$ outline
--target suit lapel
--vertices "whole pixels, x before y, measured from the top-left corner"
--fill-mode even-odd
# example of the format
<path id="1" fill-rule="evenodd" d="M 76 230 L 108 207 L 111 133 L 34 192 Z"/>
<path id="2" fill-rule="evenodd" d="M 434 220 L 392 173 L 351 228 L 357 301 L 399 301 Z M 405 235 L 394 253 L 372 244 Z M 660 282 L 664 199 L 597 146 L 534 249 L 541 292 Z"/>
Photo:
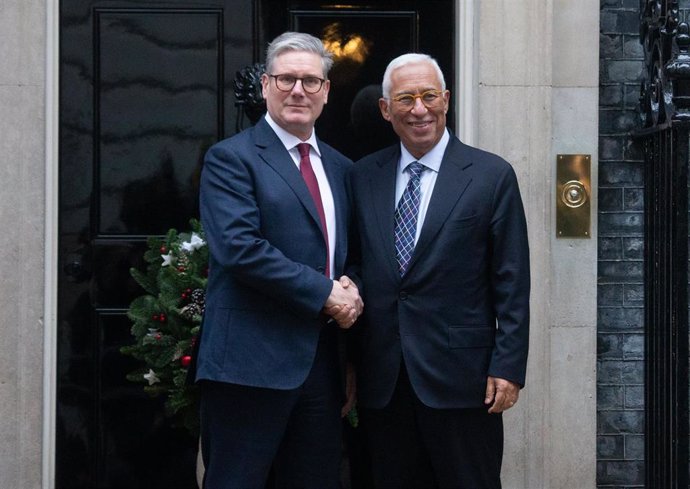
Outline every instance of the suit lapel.
<path id="1" fill-rule="evenodd" d="M 288 152 L 263 117 L 256 125 L 254 131 L 255 143 L 260 157 L 281 176 L 292 190 L 311 216 L 317 226 L 321 229 L 320 219 L 315 205 L 303 178 Z"/>
<path id="2" fill-rule="evenodd" d="M 381 241 L 384 247 L 383 254 L 388 257 L 389 267 L 396 279 L 400 280 L 396 258 L 394 229 L 395 201 L 395 190 L 397 167 L 400 156 L 399 145 L 395 145 L 392 151 L 384 153 L 376 165 L 372 165 L 372 171 L 369 177 L 370 193 Z"/>
<path id="3" fill-rule="evenodd" d="M 408 274 L 420 257 L 434 239 L 471 182 L 471 176 L 467 170 L 473 163 L 468 157 L 468 153 L 462 143 L 452 136 L 444 155 L 425 217 L 423 225 L 408 268 Z"/>

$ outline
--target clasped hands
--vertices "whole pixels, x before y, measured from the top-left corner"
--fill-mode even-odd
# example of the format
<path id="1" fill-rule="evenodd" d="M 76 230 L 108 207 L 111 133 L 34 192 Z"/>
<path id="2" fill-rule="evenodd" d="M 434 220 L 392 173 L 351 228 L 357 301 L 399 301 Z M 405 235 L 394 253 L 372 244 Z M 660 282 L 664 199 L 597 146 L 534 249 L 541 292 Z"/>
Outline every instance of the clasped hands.
<path id="1" fill-rule="evenodd" d="M 338 281 L 334 280 L 332 290 L 324 306 L 324 312 L 335 320 L 340 328 L 347 329 L 351 327 L 362 312 L 364 305 L 359 293 L 357 286 L 347 276 L 343 275 Z"/>

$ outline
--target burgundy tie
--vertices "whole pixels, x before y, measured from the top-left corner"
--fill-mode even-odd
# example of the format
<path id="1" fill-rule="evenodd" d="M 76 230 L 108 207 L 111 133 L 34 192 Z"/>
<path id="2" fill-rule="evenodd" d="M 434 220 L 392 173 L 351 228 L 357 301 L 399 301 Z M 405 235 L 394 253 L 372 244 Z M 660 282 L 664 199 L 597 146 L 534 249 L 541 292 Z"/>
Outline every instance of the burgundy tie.
<path id="1" fill-rule="evenodd" d="M 301 143 L 297 145 L 300 156 L 300 171 L 304 179 L 315 204 L 320 219 L 326 246 L 326 262 L 325 275 L 330 278 L 330 255 L 327 229 L 325 215 L 318 183 L 316 176 L 311 165 L 309 154 L 311 146 L 307 143 Z"/>

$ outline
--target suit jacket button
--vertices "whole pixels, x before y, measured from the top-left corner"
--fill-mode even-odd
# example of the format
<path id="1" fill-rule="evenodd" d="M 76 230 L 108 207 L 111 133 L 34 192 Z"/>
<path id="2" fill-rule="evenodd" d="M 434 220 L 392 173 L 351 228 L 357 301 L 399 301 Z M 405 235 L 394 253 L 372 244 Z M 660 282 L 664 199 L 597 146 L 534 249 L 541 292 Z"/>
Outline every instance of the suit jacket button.
<path id="1" fill-rule="evenodd" d="M 405 291 L 401 291 L 399 294 L 399 298 L 402 302 L 403 301 L 407 300 L 408 295 L 407 294 Z"/>
<path id="2" fill-rule="evenodd" d="M 317 271 L 321 273 L 325 273 L 325 267 L 321 266 L 319 266 L 318 268 L 317 266 Z"/>

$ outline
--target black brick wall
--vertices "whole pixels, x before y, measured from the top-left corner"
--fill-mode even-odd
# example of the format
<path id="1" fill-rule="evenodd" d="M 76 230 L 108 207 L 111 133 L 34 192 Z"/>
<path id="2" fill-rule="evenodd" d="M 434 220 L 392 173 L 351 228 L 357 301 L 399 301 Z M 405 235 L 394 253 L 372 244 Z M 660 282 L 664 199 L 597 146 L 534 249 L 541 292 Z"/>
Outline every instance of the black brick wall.
<path id="1" fill-rule="evenodd" d="M 599 159 L 598 270 L 598 360 L 597 397 L 597 487 L 618 489 L 644 486 L 644 464 L 643 319 L 643 157 L 640 145 L 630 138 L 629 133 L 638 123 L 638 103 L 640 84 L 644 72 L 643 53 L 639 40 L 639 0 L 601 0 L 600 37 Z"/>
<path id="2" fill-rule="evenodd" d="M 639 0 L 601 0 L 600 35 L 599 161 L 598 266 L 597 483 L 598 488 L 619 489 L 644 487 L 644 432 L 643 247 L 643 155 L 641 145 L 628 135 L 637 124 L 639 90 L 644 71 L 643 51 L 639 41 Z M 689 19 L 690 0 L 681 0 L 681 19 Z"/>
<path id="3" fill-rule="evenodd" d="M 628 135 L 638 124 L 638 101 L 641 81 L 645 70 L 643 50 L 639 40 L 639 0 L 600 0 L 600 43 L 599 153 L 598 274 L 597 477 L 597 488 L 618 489 L 640 488 L 644 486 L 644 350 L 643 327 L 644 316 L 643 267 L 643 154 L 641 145 Z M 690 0 L 680 0 L 680 20 L 690 20 Z"/>

